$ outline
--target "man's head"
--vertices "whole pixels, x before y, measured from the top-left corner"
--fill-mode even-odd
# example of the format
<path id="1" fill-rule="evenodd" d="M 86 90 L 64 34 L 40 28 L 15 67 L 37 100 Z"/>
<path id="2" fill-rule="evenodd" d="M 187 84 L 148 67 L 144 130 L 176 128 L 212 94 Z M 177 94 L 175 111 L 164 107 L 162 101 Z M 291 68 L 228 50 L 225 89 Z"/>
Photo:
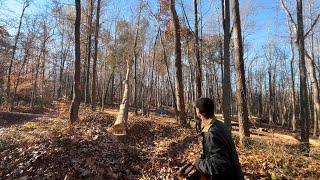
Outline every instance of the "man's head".
<path id="1" fill-rule="evenodd" d="M 200 98 L 195 101 L 195 105 L 197 116 L 201 119 L 209 119 L 213 117 L 214 115 L 214 103 L 212 99 L 208 98 Z"/>

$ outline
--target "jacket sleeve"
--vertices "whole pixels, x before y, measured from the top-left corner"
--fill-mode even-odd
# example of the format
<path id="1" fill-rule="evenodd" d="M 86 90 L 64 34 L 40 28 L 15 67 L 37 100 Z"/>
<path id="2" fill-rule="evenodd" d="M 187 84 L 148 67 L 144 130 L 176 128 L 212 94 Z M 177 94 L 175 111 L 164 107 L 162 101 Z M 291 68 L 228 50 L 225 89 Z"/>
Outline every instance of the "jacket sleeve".
<path id="1" fill-rule="evenodd" d="M 194 166 L 201 172 L 206 175 L 214 176 L 217 175 L 222 175 L 226 173 L 229 169 L 231 165 L 230 164 L 230 159 L 228 153 L 228 149 L 223 141 L 225 140 L 221 139 L 225 137 L 219 137 L 217 133 L 210 131 L 209 131 L 207 136 L 205 137 L 206 145 L 209 151 L 208 154 L 210 155 L 206 157 L 195 162 Z"/>

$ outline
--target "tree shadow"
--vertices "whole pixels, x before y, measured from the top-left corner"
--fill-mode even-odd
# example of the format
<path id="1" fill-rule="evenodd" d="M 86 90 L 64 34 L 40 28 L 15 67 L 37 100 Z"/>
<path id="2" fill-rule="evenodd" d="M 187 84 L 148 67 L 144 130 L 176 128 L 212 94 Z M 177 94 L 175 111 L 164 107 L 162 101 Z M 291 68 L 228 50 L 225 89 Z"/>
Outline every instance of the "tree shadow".
<path id="1" fill-rule="evenodd" d="M 26 122 L 35 121 L 40 117 L 43 115 L 29 114 L 24 113 L 6 112 L 0 112 L 0 128 L 6 128 L 15 125 L 20 125 L 26 123 Z"/>
<path id="2" fill-rule="evenodd" d="M 194 135 L 192 136 L 188 136 L 183 139 L 180 141 L 176 142 L 172 142 L 167 149 L 168 150 L 164 152 L 159 156 L 165 157 L 174 158 L 178 156 L 180 154 L 184 154 L 189 148 L 189 146 L 195 143 L 197 143 L 199 136 L 200 135 Z"/>
<path id="3" fill-rule="evenodd" d="M 126 142 L 131 145 L 135 145 L 138 143 L 143 143 L 147 145 L 153 144 L 156 139 L 161 138 L 166 138 L 171 137 L 177 135 L 178 132 L 173 128 L 169 126 L 161 125 L 151 121 L 135 121 L 133 122 L 128 124 Z"/>
<path id="4" fill-rule="evenodd" d="M 90 124 L 95 125 L 99 124 L 103 127 L 109 127 L 113 125 L 115 121 L 115 117 L 105 112 L 100 112 L 101 111 L 97 112 L 93 112 L 88 114 L 85 114 L 83 118 L 80 119 L 82 120 L 77 123 L 84 124 Z"/>
<path id="5" fill-rule="evenodd" d="M 8 158 L 0 163 L 0 169 L 1 173 L 6 174 L 11 178 L 15 179 L 24 176 L 32 177 L 32 179 L 63 179 L 67 176 L 71 176 L 71 179 L 124 179 L 127 177 L 140 175 L 136 165 L 140 163 L 141 161 L 138 150 L 134 148 L 126 146 L 116 140 L 113 135 L 106 132 L 101 132 L 97 134 L 88 135 L 86 129 L 80 130 L 81 126 L 88 126 L 82 122 L 75 125 L 75 126 L 80 126 L 73 129 L 69 129 L 66 133 L 49 132 L 49 136 L 46 136 L 33 142 L 32 145 L 24 143 L 12 142 L 5 147 L 5 154 L 16 154 L 12 158 Z M 12 173 L 12 169 L 19 169 L 24 171 Z M 25 166 L 19 168 L 19 163 L 28 164 Z M 24 149 L 24 153 L 20 153 L 18 149 Z M 9 164 L 11 166 L 2 166 L 5 164 Z M 45 173 L 38 173 L 40 171 Z"/>

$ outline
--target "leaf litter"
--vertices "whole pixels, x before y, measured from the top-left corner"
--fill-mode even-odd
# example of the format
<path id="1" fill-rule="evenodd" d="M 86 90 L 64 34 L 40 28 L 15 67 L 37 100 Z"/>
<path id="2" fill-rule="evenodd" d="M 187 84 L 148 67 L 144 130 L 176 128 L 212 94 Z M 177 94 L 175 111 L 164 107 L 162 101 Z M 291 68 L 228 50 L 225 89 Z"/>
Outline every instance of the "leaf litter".
<path id="1" fill-rule="evenodd" d="M 192 129 L 180 127 L 173 118 L 154 116 L 147 118 L 140 116 L 129 116 L 127 137 L 115 137 L 106 130 L 115 122 L 115 116 L 107 112 L 93 112 L 87 107 L 81 107 L 80 121 L 72 126 L 68 124 L 66 112 L 60 113 L 57 118 L 39 117 L 29 122 L 0 127 L 0 179 L 121 179 L 176 179 L 176 171 L 186 163 L 195 161 L 201 154 L 201 138 Z M 251 137 L 251 147 L 247 148 L 237 147 L 241 164 L 247 179 L 317 179 L 320 175 L 320 152 L 319 147 L 312 147 L 312 151 L 309 156 L 304 156 L 299 153 L 298 144 L 285 144 L 270 137 L 262 140 L 255 136 Z M 233 133 L 236 143 L 238 138 L 237 133 Z"/>

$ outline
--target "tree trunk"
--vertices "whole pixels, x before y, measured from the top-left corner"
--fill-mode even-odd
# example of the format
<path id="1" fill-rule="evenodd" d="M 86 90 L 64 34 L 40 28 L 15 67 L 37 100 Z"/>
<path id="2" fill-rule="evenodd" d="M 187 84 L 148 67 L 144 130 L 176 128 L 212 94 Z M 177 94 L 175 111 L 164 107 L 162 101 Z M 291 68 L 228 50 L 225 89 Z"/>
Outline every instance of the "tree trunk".
<path id="1" fill-rule="evenodd" d="M 93 11 L 94 7 L 93 0 L 90 0 L 90 13 L 89 20 L 88 25 L 89 23 L 88 32 L 88 38 L 87 55 L 86 77 L 85 86 L 85 103 L 88 104 L 90 103 L 90 88 L 89 90 L 90 82 L 90 65 L 91 55 L 92 33 L 92 27 Z"/>
<path id="2" fill-rule="evenodd" d="M 64 34 L 62 34 L 61 41 L 61 57 L 60 61 L 59 76 L 59 85 L 57 93 L 57 97 L 58 99 L 61 98 L 63 85 L 63 76 L 65 61 L 66 57 L 64 51 Z"/>
<path id="3" fill-rule="evenodd" d="M 116 135 L 126 135 L 126 124 L 128 119 L 129 101 L 129 77 L 131 69 L 132 64 L 132 60 L 128 59 L 127 62 L 127 70 L 125 79 L 123 83 L 124 83 L 124 91 L 121 104 L 120 103 L 120 107 L 118 115 L 114 125 L 113 126 L 113 133 Z"/>
<path id="4" fill-rule="evenodd" d="M 315 65 L 314 61 L 310 55 L 305 51 L 305 57 L 307 62 L 307 66 L 309 70 L 310 76 L 310 80 L 312 91 L 312 96 L 314 111 L 314 135 L 316 135 L 317 127 L 317 122 L 319 121 L 320 115 L 320 105 L 319 92 L 319 88 L 318 81 L 316 76 Z"/>
<path id="5" fill-rule="evenodd" d="M 304 33 L 303 19 L 302 0 L 297 0 L 297 36 L 299 52 L 299 61 L 300 83 L 300 118 L 301 136 L 302 150 L 306 152 L 309 152 L 310 148 L 309 147 L 309 118 L 308 97 L 306 77 L 305 55 Z"/>
<path id="6" fill-rule="evenodd" d="M 292 92 L 292 97 L 291 95 L 292 101 L 292 120 L 291 118 L 292 130 L 295 131 L 296 131 L 296 100 L 295 95 L 296 97 L 295 90 L 294 70 L 293 67 L 294 58 L 293 56 L 290 63 L 291 71 L 291 76 Z"/>
<path id="7" fill-rule="evenodd" d="M 291 75 L 291 79 L 292 89 L 291 87 L 292 93 L 292 97 L 291 95 L 292 101 L 292 117 L 291 122 L 293 132 L 294 131 L 296 131 L 296 101 L 295 84 L 294 66 L 294 57 L 295 59 L 294 52 L 294 47 L 293 42 L 292 31 L 290 27 L 290 24 L 288 23 L 290 31 L 290 42 L 291 58 L 290 65 Z"/>
<path id="8" fill-rule="evenodd" d="M 141 106 L 141 110 L 143 117 L 145 112 L 144 107 L 144 101 L 145 97 L 144 90 L 145 90 L 144 85 L 143 83 L 140 83 L 140 93 L 139 97 Z M 142 52 L 141 54 L 142 58 L 141 56 L 142 62 L 141 64 L 142 68 L 141 77 L 144 78 L 145 76 L 145 65 L 144 67 L 145 61 L 144 52 Z"/>
<path id="9" fill-rule="evenodd" d="M 91 107 L 95 112 L 96 108 L 96 100 L 97 88 L 96 90 L 97 84 L 97 71 L 96 67 L 98 54 L 98 50 L 99 36 L 99 30 L 100 14 L 100 10 L 101 0 L 98 0 L 97 9 L 96 23 L 95 32 L 95 50 L 93 63 L 92 84 L 91 91 L 92 89 L 92 97 L 91 101 L 92 105 Z"/>
<path id="10" fill-rule="evenodd" d="M 171 15 L 173 20 L 174 28 L 175 50 L 175 55 L 176 79 L 175 85 L 176 91 L 177 108 L 178 112 L 178 117 L 179 121 L 182 125 L 186 125 L 185 107 L 183 89 L 182 69 L 181 50 L 180 30 L 180 27 L 179 18 L 176 11 L 175 6 L 175 0 L 170 0 L 170 7 Z"/>
<path id="11" fill-rule="evenodd" d="M 104 74 L 102 91 L 101 106 L 101 110 L 103 111 L 104 109 L 106 97 L 107 92 L 109 83 L 109 81 L 107 82 L 106 83 L 107 77 L 107 61 L 105 60 L 103 64 L 104 64 L 103 68 L 104 70 Z M 110 80 L 110 78 L 108 79 Z"/>
<path id="12" fill-rule="evenodd" d="M 151 75 L 150 84 L 148 90 L 149 97 L 148 98 L 147 111 L 150 111 L 149 110 L 152 103 L 153 92 L 154 74 L 155 61 L 156 55 L 156 48 L 157 42 L 160 32 L 160 27 L 158 27 L 158 30 L 155 40 L 153 47 L 153 53 L 152 62 Z M 149 116 L 149 112 L 148 112 L 147 112 L 147 116 Z"/>
<path id="13" fill-rule="evenodd" d="M 231 93 L 232 89 L 231 88 L 230 67 L 230 35 L 231 37 L 230 30 L 230 5 L 229 0 L 222 0 L 222 11 L 223 19 L 224 39 L 224 51 L 223 56 L 224 54 L 223 69 L 223 90 L 223 97 L 222 101 L 224 122 L 229 130 L 231 130 Z"/>
<path id="14" fill-rule="evenodd" d="M 195 21 L 194 28 L 195 30 L 194 35 L 195 43 L 194 41 L 195 56 L 196 60 L 195 77 L 195 83 L 196 87 L 195 89 L 197 98 L 201 98 L 202 94 L 202 74 L 201 61 L 199 47 L 199 35 L 198 30 L 199 32 L 198 19 L 198 5 L 197 0 L 194 0 L 194 15 Z M 201 122 L 199 118 L 195 116 L 196 120 L 196 131 L 199 132 L 201 127 Z M 196 110 L 194 107 L 194 114 L 196 114 Z"/>
<path id="15" fill-rule="evenodd" d="M 81 0 L 75 0 L 76 10 L 75 29 L 75 52 L 74 73 L 73 92 L 73 97 L 70 108 L 70 113 L 69 118 L 71 123 L 73 123 L 78 120 L 78 113 L 80 104 L 81 94 L 80 76 L 81 68 L 81 60 L 80 41 L 80 32 L 81 12 Z"/>
<path id="16" fill-rule="evenodd" d="M 194 34 L 195 38 L 195 46 L 196 64 L 196 84 L 197 98 L 200 98 L 202 95 L 202 74 L 201 63 L 199 47 L 199 41 L 198 24 L 198 5 L 197 0 L 194 0 L 194 16 L 195 20 L 194 25 L 195 30 Z"/>
<path id="17" fill-rule="evenodd" d="M 274 124 L 275 122 L 274 116 L 275 118 L 274 111 L 275 111 L 274 106 L 274 95 L 273 91 L 272 76 L 272 63 L 269 64 L 268 72 L 269 88 L 269 124 Z M 271 62 L 271 59 L 270 60 Z"/>
<path id="18" fill-rule="evenodd" d="M 316 119 L 315 114 L 314 104 L 313 95 L 314 94 L 311 82 L 311 81 L 312 80 L 307 78 L 307 82 L 308 96 L 308 106 L 309 110 L 310 120 L 312 120 Z M 309 76 L 311 76 L 310 73 L 309 74 L 308 72 Z"/>
<path id="19" fill-rule="evenodd" d="M 41 68 L 42 71 L 41 74 L 42 77 L 40 78 L 42 79 L 41 82 L 41 90 L 40 88 L 41 96 L 41 100 L 43 100 L 45 94 L 44 89 L 45 85 L 46 87 L 45 74 L 45 69 L 46 71 L 45 67 L 46 63 L 47 51 L 46 47 L 47 41 L 49 38 L 48 33 L 48 29 L 45 21 L 43 27 L 44 35 L 43 33 L 44 39 L 43 50 L 43 54 Z"/>
<path id="20" fill-rule="evenodd" d="M 173 98 L 175 112 L 176 114 L 176 119 L 179 123 L 178 113 L 179 114 L 177 106 L 176 94 L 174 90 L 172 81 L 171 81 L 169 69 L 167 58 L 167 55 L 165 47 L 163 40 L 162 34 L 160 29 L 159 28 L 160 34 L 160 40 L 162 47 L 163 54 L 163 58 L 166 68 L 168 79 L 169 83 Z"/>
<path id="21" fill-rule="evenodd" d="M 133 61 L 134 65 L 134 90 L 133 88 L 134 94 L 134 106 L 135 110 L 134 111 L 136 116 L 138 114 L 137 99 L 137 64 L 138 54 L 137 47 L 139 35 L 140 18 L 141 14 L 142 7 L 140 6 L 139 10 L 138 19 L 136 30 L 135 38 L 134 43 L 133 52 L 134 50 L 134 63 Z"/>
<path id="22" fill-rule="evenodd" d="M 111 84 L 110 99 L 110 104 L 113 105 L 113 101 L 114 91 L 114 85 L 115 75 L 114 68 L 112 72 Z M 109 83 L 108 84 L 109 86 Z"/>
<path id="23" fill-rule="evenodd" d="M 244 66 L 243 51 L 243 47 L 241 29 L 241 25 L 239 8 L 239 4 L 238 0 L 232 0 L 232 11 L 234 24 L 233 35 L 234 40 L 235 58 L 235 66 L 237 77 L 237 93 L 238 115 L 239 127 L 240 137 L 240 141 L 244 146 L 246 141 L 245 137 L 249 137 L 250 135 L 248 120 L 248 114 L 247 103 L 246 90 L 245 73 Z"/>

